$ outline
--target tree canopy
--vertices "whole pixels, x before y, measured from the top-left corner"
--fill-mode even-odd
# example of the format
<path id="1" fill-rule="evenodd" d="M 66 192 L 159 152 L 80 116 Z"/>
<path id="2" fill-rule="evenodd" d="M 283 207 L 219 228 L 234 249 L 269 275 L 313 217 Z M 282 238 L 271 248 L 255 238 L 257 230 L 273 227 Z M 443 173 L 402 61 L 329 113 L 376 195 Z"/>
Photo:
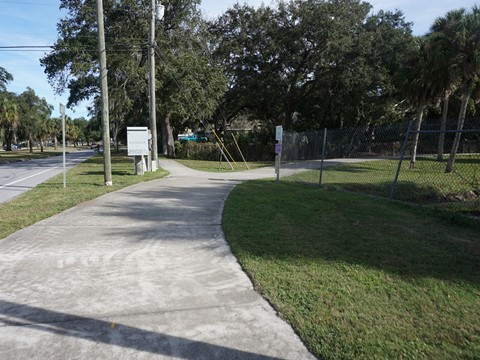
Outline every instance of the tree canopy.
<path id="1" fill-rule="evenodd" d="M 163 22 L 157 24 L 156 50 L 159 61 L 157 72 L 158 111 L 163 130 L 168 130 L 169 134 L 164 134 L 164 141 L 171 146 L 164 146 L 165 151 L 173 148 L 173 136 L 169 121 L 176 120 L 178 124 L 193 120 L 209 117 L 216 107 L 216 102 L 223 94 L 225 87 L 225 78 L 220 68 L 212 64 L 207 55 L 208 35 L 198 9 L 199 1 L 183 0 L 172 0 L 163 2 L 167 9 Z M 111 90 L 109 94 L 112 118 L 119 132 L 129 120 L 138 124 L 146 123 L 147 117 L 146 105 L 148 101 L 146 73 L 147 69 L 143 66 L 147 48 L 150 1 L 123 0 L 119 3 L 105 2 L 105 27 L 108 69 L 108 79 Z M 58 23 L 59 38 L 52 52 L 40 60 L 50 81 L 58 92 L 69 91 L 68 106 L 73 106 L 80 101 L 92 97 L 98 97 L 99 89 L 98 59 L 96 49 L 96 25 L 94 1 L 62 0 L 60 6 L 68 11 L 68 15 Z"/>
<path id="2" fill-rule="evenodd" d="M 279 1 L 276 5 L 255 7 L 237 4 L 215 19 L 205 21 L 198 9 L 200 1 L 170 0 L 164 2 L 166 13 L 164 20 L 157 24 L 155 44 L 157 93 L 157 110 L 163 153 L 174 155 L 173 141 L 176 134 L 186 128 L 196 128 L 200 122 L 227 125 L 239 118 L 258 121 L 270 129 L 279 124 L 293 130 L 371 126 L 399 121 L 416 116 L 418 129 L 427 110 L 437 107 L 441 99 L 453 98 L 451 109 L 459 108 L 459 129 L 463 126 L 466 111 L 476 98 L 478 86 L 478 8 L 454 10 L 436 20 L 429 34 L 419 37 L 412 36 L 411 25 L 400 10 L 373 12 L 370 3 L 359 0 L 303 0 Z M 105 1 L 105 20 L 111 124 L 115 140 L 126 126 L 147 124 L 148 106 L 146 56 L 148 48 L 148 26 L 149 0 Z M 98 110 L 99 81 L 95 0 L 61 0 L 61 6 L 68 13 L 58 24 L 59 37 L 52 52 L 41 60 L 49 80 L 58 92 L 69 91 L 68 107 L 93 96 L 92 117 L 95 124 Z"/>
<path id="3" fill-rule="evenodd" d="M 398 91 L 398 71 L 404 54 L 412 44 L 411 28 L 400 11 L 371 13 L 371 7 L 368 3 L 355 0 L 329 1 L 308 0 L 302 1 L 280 2 L 278 8 L 262 7 L 255 9 L 246 5 L 236 5 L 210 25 L 216 40 L 214 48 L 217 61 L 223 64 L 229 80 L 229 90 L 222 103 L 231 118 L 244 111 L 254 117 L 271 121 L 296 129 L 349 126 L 379 121 L 383 118 L 395 115 L 394 105 L 401 100 Z"/>

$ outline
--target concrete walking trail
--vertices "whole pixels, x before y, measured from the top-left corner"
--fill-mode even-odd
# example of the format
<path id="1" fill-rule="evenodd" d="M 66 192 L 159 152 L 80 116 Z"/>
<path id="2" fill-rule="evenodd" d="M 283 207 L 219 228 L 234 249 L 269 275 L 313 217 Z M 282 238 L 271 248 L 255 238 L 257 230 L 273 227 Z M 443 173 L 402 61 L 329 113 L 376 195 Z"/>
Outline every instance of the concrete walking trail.
<path id="1" fill-rule="evenodd" d="M 241 269 L 224 238 L 221 223 L 224 201 L 235 184 L 248 179 L 274 177 L 272 168 L 225 174 L 199 172 L 188 169 L 171 160 L 162 160 L 160 165 L 172 174 L 164 179 L 133 186 L 80 205 L 20 231 L 0 241 L 0 359 L 151 359 L 155 358 L 196 359 L 313 359 L 289 325 L 279 318 L 269 304 L 253 290 L 251 282 Z"/>

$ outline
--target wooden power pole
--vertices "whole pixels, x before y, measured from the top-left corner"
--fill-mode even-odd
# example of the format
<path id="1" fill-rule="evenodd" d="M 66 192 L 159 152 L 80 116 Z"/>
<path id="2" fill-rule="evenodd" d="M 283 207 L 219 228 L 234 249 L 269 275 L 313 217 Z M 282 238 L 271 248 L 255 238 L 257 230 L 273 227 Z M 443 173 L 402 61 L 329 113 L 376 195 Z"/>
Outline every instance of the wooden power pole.
<path id="1" fill-rule="evenodd" d="M 96 0 L 97 4 L 98 39 L 98 47 L 100 62 L 100 75 L 101 81 L 100 85 L 101 89 L 101 113 L 102 123 L 103 145 L 104 169 L 104 176 L 105 186 L 112 186 L 113 184 L 112 180 L 111 165 L 110 142 L 109 117 L 108 85 L 107 78 L 106 48 L 105 45 L 104 22 L 103 7 L 103 0 Z"/>
<path id="2" fill-rule="evenodd" d="M 149 62 L 149 90 L 150 128 L 152 136 L 152 148 L 151 152 L 152 164 L 152 171 L 156 171 L 158 166 L 158 143 L 157 139 L 156 116 L 156 83 L 155 60 L 155 50 L 156 44 L 155 37 L 156 15 L 156 0 L 151 0 L 150 15 L 150 23 L 149 46 L 148 58 Z"/>

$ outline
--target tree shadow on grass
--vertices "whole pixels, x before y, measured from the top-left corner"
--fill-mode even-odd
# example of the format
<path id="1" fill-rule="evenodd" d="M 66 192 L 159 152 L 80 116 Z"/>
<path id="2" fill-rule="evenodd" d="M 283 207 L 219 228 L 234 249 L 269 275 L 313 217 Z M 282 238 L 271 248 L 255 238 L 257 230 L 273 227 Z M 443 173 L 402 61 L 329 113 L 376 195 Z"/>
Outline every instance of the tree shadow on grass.
<path id="1" fill-rule="evenodd" d="M 455 158 L 455 162 L 457 165 L 462 164 L 476 165 L 480 165 L 480 156 L 478 155 L 460 155 Z M 447 164 L 448 160 L 448 156 L 446 156 L 443 160 L 439 161 L 436 158 L 432 157 L 421 157 L 417 160 L 421 160 L 421 162 L 429 163 L 429 164 L 433 163 L 443 167 Z"/>
<path id="2" fill-rule="evenodd" d="M 111 172 L 112 176 L 117 176 L 134 175 L 133 171 L 119 170 L 112 170 Z M 104 175 L 104 171 L 103 170 L 101 171 L 87 171 L 80 174 L 78 175 L 83 176 L 102 176 Z"/>
<path id="3" fill-rule="evenodd" d="M 327 261 L 361 265 L 385 271 L 408 278 L 429 277 L 452 281 L 467 281 L 480 286 L 480 224 L 444 214 L 440 215 L 429 209 L 418 208 L 405 204 L 391 203 L 382 199 L 376 199 L 338 191 L 320 191 L 316 189 L 297 190 L 301 185 L 284 184 L 288 189 L 272 188 L 278 195 L 274 201 L 270 202 L 259 195 L 266 191 L 264 183 L 249 184 L 247 193 L 241 193 L 256 204 L 256 209 L 251 209 L 249 213 L 241 204 L 231 212 L 246 214 L 236 221 L 255 225 L 238 229 L 236 225 L 226 224 L 226 234 L 235 253 L 293 262 L 321 259 Z M 228 215 L 224 222 L 234 222 Z M 241 203 L 248 204 L 248 200 L 244 198 Z M 308 200 L 302 200 L 302 196 L 307 196 Z"/>

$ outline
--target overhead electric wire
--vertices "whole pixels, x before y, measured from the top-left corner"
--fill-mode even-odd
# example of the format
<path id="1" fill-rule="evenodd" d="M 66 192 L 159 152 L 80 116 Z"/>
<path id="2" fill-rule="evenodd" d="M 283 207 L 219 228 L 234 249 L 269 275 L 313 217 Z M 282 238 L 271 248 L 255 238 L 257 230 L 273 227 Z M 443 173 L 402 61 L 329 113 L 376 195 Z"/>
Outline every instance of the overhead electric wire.
<path id="1" fill-rule="evenodd" d="M 134 38 L 132 39 L 128 39 L 129 43 L 123 44 L 109 44 L 114 49 L 107 49 L 107 52 L 112 53 L 130 52 L 141 49 L 143 47 L 148 46 L 145 40 L 138 38 Z M 13 45 L 11 46 L 0 46 L 0 52 L 12 51 L 15 52 L 43 52 L 51 49 L 55 49 L 55 45 Z M 57 4 L 37 3 L 21 1 L 16 1 L 0 0 L 0 4 L 4 3 L 20 5 L 58 6 L 60 6 L 60 2 L 57 2 Z M 197 111 L 200 112 L 200 106 L 187 97 L 186 92 L 180 84 L 172 71 L 172 79 L 180 90 L 185 100 L 191 104 L 193 103 Z M 74 49 L 79 52 L 98 52 L 98 48 L 88 46 L 87 47 Z M 96 35 L 89 35 L 79 36 L 75 38 L 92 39 L 96 39 Z M 171 68 L 164 59 L 161 59 L 165 67 Z M 210 125 L 207 119 L 202 119 L 209 127 Z M 73 51 L 68 49 L 62 49 L 56 51 Z M 224 121 L 226 121 L 225 116 L 221 110 Z M 83 8 L 88 8 L 91 6 L 83 5 Z M 115 37 L 106 36 L 108 37 L 106 38 L 115 39 Z M 157 51 L 157 55 L 161 56 Z M 125 47 L 122 50 L 121 46 Z"/>
<path id="2" fill-rule="evenodd" d="M 56 4 L 44 3 L 35 3 L 31 2 L 15 1 L 4 0 L 0 0 L 0 3 L 14 4 L 17 5 L 29 5 L 48 6 L 53 6 L 57 7 L 61 4 L 58 3 Z"/>
<path id="3" fill-rule="evenodd" d="M 45 51 L 55 49 L 55 45 L 10 45 L 6 46 L 0 46 L 0 51 L 4 52 L 5 51 L 23 52 L 34 51 Z M 142 48 L 144 44 L 140 44 L 118 43 L 114 43 L 108 45 L 107 52 L 111 53 L 130 52 L 138 50 Z M 97 46 L 81 46 L 73 50 L 66 48 L 55 50 L 61 52 L 98 52 Z"/>
<path id="4" fill-rule="evenodd" d="M 27 49 L 34 48 L 51 48 L 54 46 L 48 45 L 15 45 L 11 46 L 0 46 L 0 49 L 20 49 L 29 48 Z"/>

